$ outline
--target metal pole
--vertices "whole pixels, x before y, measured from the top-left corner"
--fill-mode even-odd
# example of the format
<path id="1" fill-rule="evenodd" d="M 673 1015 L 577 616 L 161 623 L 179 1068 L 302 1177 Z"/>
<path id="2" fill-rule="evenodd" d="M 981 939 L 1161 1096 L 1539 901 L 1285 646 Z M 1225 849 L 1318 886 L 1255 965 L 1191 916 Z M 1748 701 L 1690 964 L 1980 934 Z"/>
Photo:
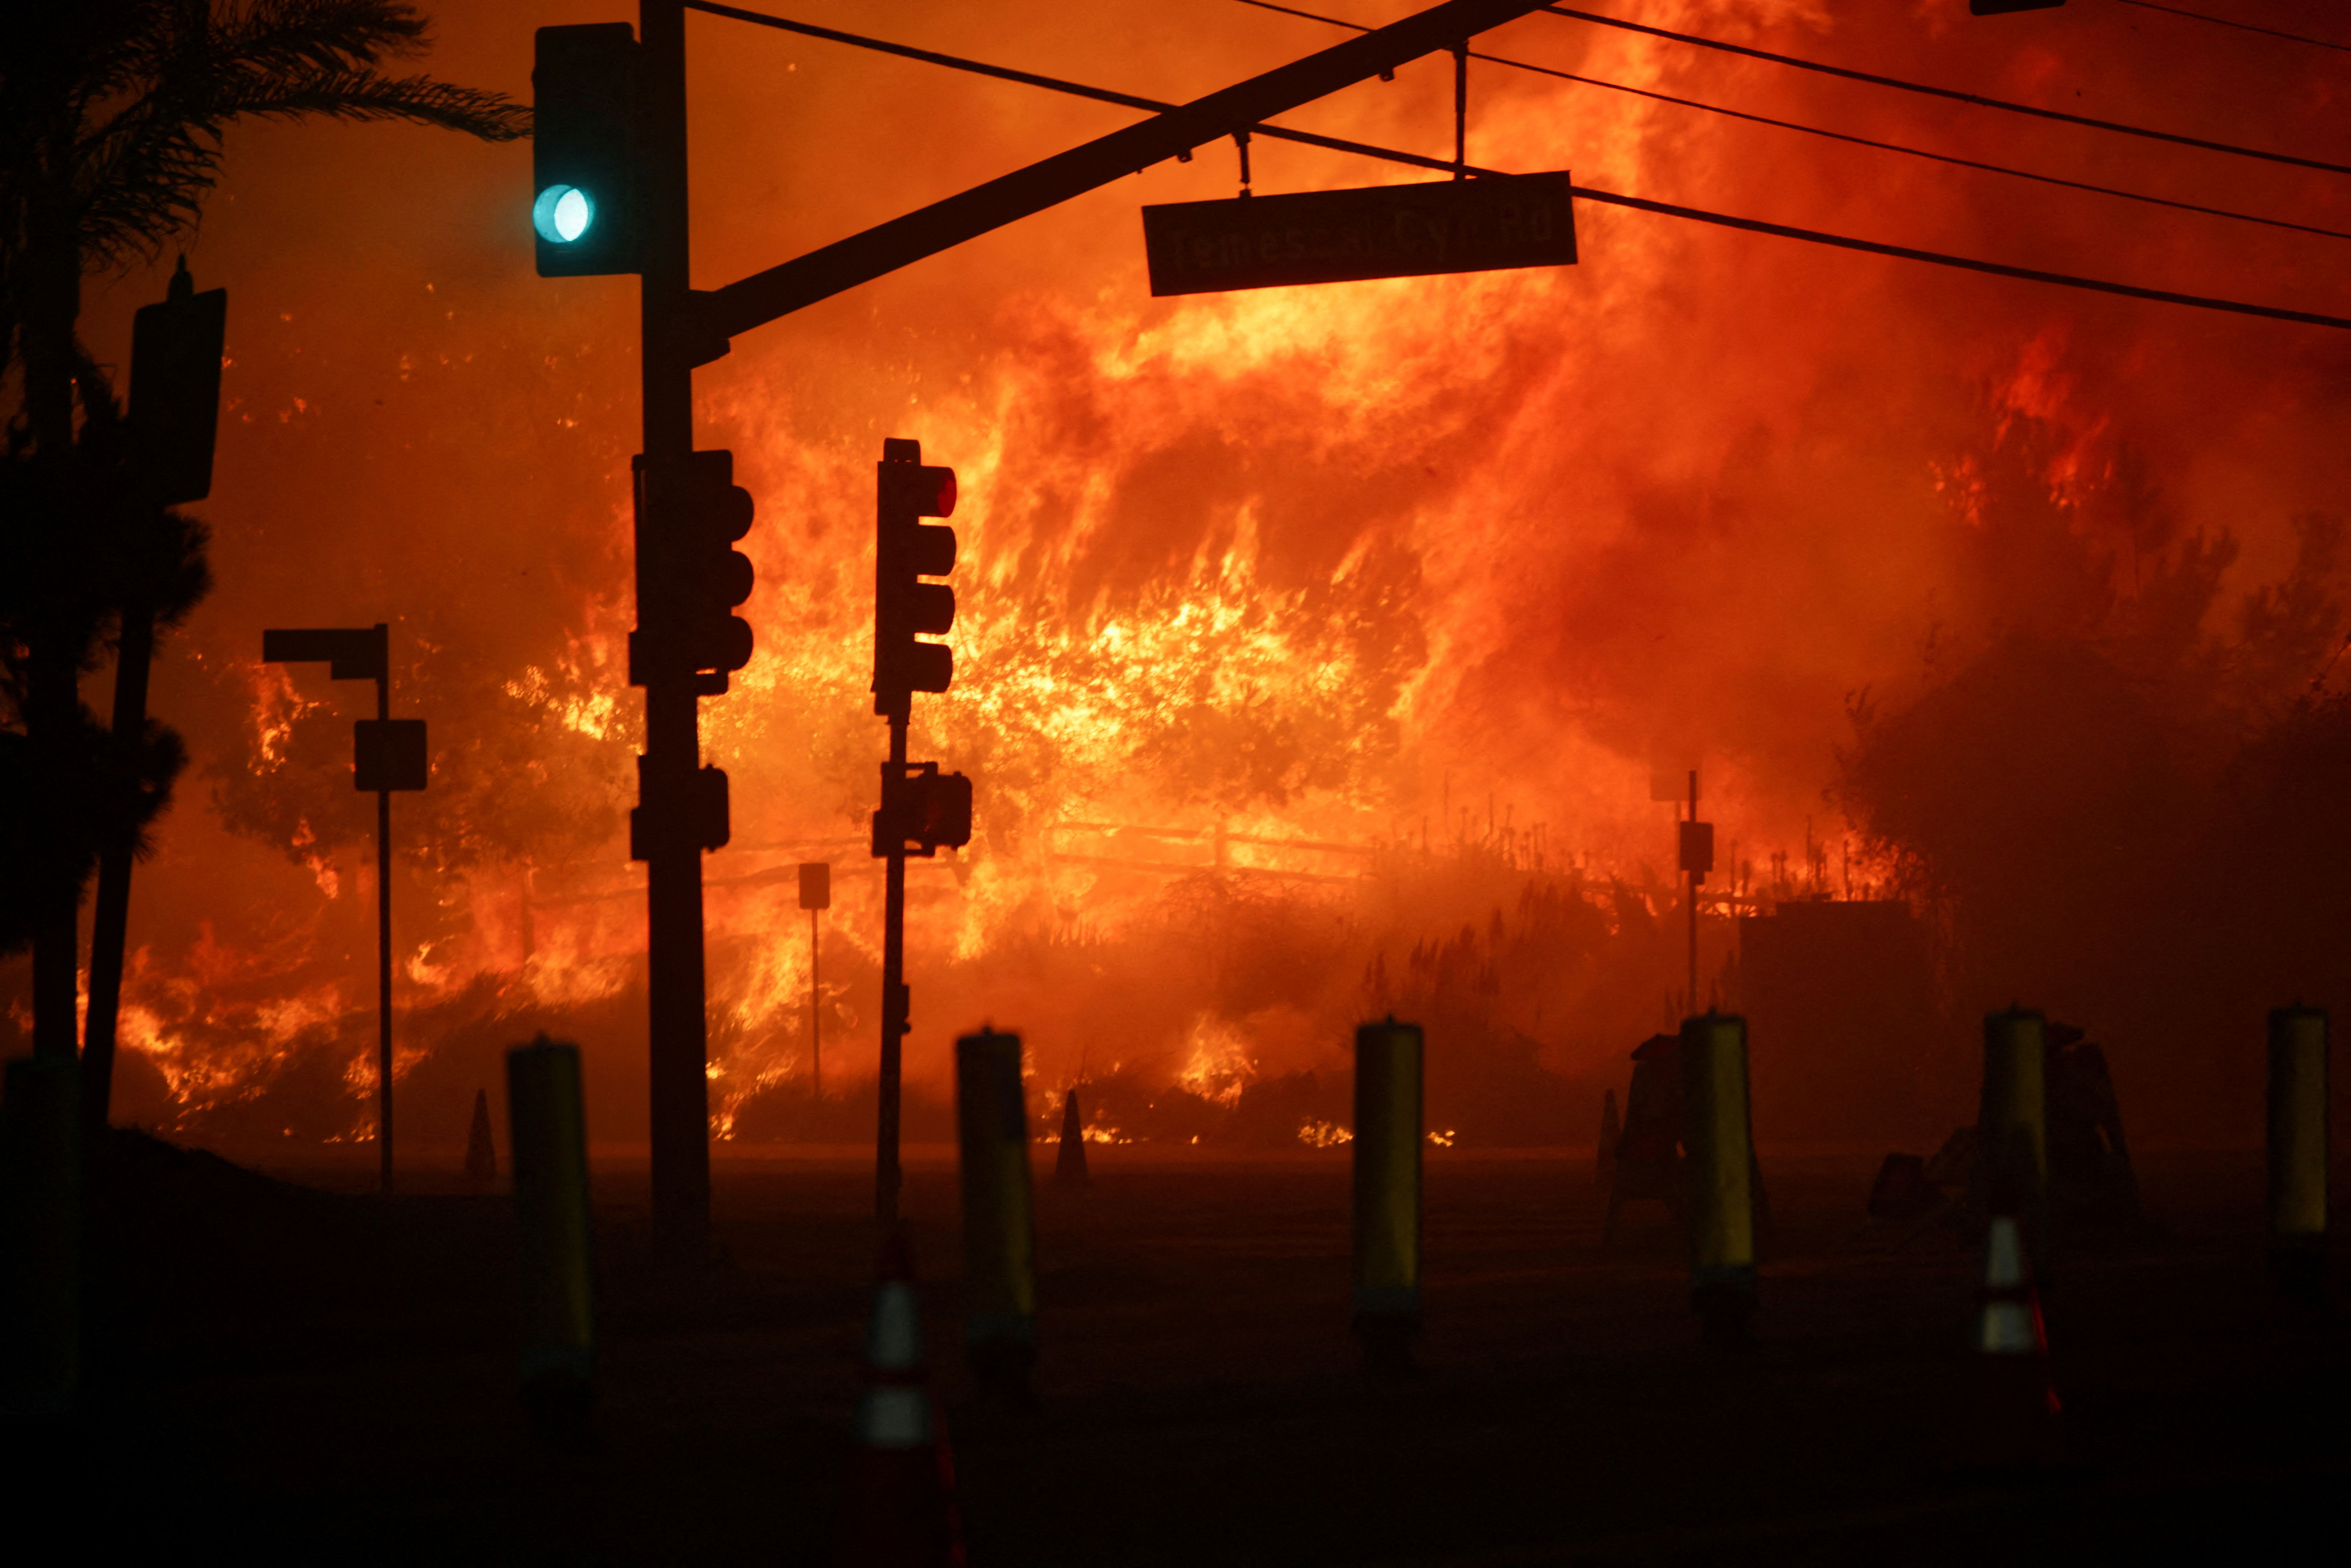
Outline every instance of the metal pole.
<path id="1" fill-rule="evenodd" d="M 820 1023 L 818 1010 L 820 998 L 818 910 L 810 909 L 811 964 L 810 988 L 810 1021 L 812 1090 L 812 1100 L 821 1102 Z"/>
<path id="2" fill-rule="evenodd" d="M 877 1141 L 876 1218 L 887 1225 L 897 1218 L 897 1197 L 903 1180 L 900 1167 L 901 1041 L 909 1029 L 910 994 L 902 978 L 904 967 L 904 854 L 895 846 L 885 859 L 885 916 Z M 904 777 L 907 750 L 907 720 L 894 716 L 890 720 L 891 749 L 888 776 L 893 781 Z M 895 797 L 894 785 L 886 799 Z"/>
<path id="3" fill-rule="evenodd" d="M 1468 45 L 1466 38 L 1453 46 L 1456 110 L 1456 144 L 1453 178 L 1458 181 L 1467 179 L 1466 125 L 1468 81 Z"/>
<path id="4" fill-rule="evenodd" d="M 691 673 L 665 667 L 645 670 L 646 746 L 641 773 L 648 872 L 649 1058 L 653 1218 L 656 1245 L 670 1254 L 697 1255 L 705 1244 L 709 1219 L 708 1117 L 701 849 L 679 816 L 694 790 L 699 758 L 696 682 Z M 684 17 L 680 0 L 640 0 L 643 130 L 640 165 L 643 252 L 641 281 L 643 456 L 648 470 L 684 463 L 693 449 L 693 406 L 686 175 Z M 641 585 L 647 538 L 641 496 L 637 543 Z"/>
<path id="5" fill-rule="evenodd" d="M 1698 984 L 1698 920 L 1697 901 L 1699 874 L 1693 865 L 1687 872 L 1688 966 L 1689 980 L 1687 1016 L 1696 1016 L 1699 1009 Z M 1698 798 L 1698 771 L 1694 768 L 1689 771 L 1689 822 L 1697 824 Z"/>
<path id="6" fill-rule="evenodd" d="M 134 857 L 129 843 L 117 843 L 102 852 L 95 897 L 87 1019 L 85 1023 L 80 1103 L 86 1132 L 94 1138 L 107 1126 L 127 941 L 127 922 Z M 143 606 L 131 606 L 122 612 L 110 733 L 119 739 L 137 737 L 144 729 L 154 628 L 152 612 Z"/>
<path id="7" fill-rule="evenodd" d="M 391 789 L 382 788 L 378 793 L 377 831 L 379 946 L 379 1127 L 381 1190 L 388 1197 L 393 1190 L 393 1139 L 391 890 L 390 848 Z M 378 674 L 378 721 L 389 721 L 389 658 Z M 381 636 L 388 629 L 381 624 L 377 629 Z"/>

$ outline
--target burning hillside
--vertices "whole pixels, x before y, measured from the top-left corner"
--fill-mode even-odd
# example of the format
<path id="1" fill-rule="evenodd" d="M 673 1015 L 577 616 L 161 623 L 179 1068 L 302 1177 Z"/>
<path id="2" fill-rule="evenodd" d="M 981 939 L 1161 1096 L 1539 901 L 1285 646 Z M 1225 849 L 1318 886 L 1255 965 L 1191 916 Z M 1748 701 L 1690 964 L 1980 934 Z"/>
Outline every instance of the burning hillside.
<path id="1" fill-rule="evenodd" d="M 1134 208 L 1234 193 L 1228 146 L 1109 188 L 749 336 L 700 378 L 699 445 L 728 448 L 757 502 L 754 661 L 704 713 L 705 756 L 732 775 L 733 842 L 706 860 L 714 1126 L 726 1137 L 864 1135 L 877 1026 L 880 883 L 864 840 L 884 736 L 870 705 L 872 468 L 883 438 L 911 434 L 961 480 L 955 689 L 916 706 L 914 749 L 977 781 L 976 839 L 910 877 L 911 1080 L 936 1101 L 949 1040 L 986 1018 L 1026 1034 L 1040 1092 L 1088 1078 L 1102 1136 L 1311 1143 L 1344 1116 L 1335 1072 L 1353 1021 L 1392 1009 L 1430 1026 L 1432 1123 L 1489 1144 L 1584 1137 L 1626 1051 L 1678 1008 L 1686 962 L 1658 768 L 1697 766 L 1726 851 L 1701 930 L 1702 988 L 1739 1000 L 1733 915 L 1881 882 L 1935 917 L 1949 1017 L 2027 992 L 2108 1030 L 2127 1090 L 2294 989 L 2333 985 L 2345 945 L 2311 939 L 2304 967 L 2252 961 L 2317 907 L 2247 891 L 2332 884 L 2333 840 L 2297 884 L 2281 840 L 2313 816 L 2303 758 L 2337 750 L 2347 335 L 1970 277 L 1586 204 L 1577 267 L 1151 300 Z M 353 689 L 257 662 L 263 625 L 392 622 L 396 707 L 433 725 L 433 786 L 395 810 L 398 1061 L 420 1140 L 455 1141 L 496 1050 L 543 1027 L 587 1045 L 601 1132 L 643 1136 L 644 884 L 626 853 L 642 700 L 625 683 L 636 297 L 624 280 L 539 281 L 517 211 L 528 154 L 358 129 L 248 136 L 190 265 L 233 294 L 211 602 L 165 652 L 154 699 L 197 761 L 135 897 L 119 1112 L 203 1139 L 366 1137 L 372 1078 L 371 814 L 349 786 Z M 1949 168 L 1481 63 L 1468 120 L 1478 162 L 1877 239 L 2205 293 L 2341 312 L 2339 239 L 2280 234 Z M 1126 112 L 694 19 L 695 281 L 712 287 L 1118 125 Z M 2341 73 L 2252 37 L 2194 40 L 2076 12 L 2031 34 L 1969 29 L 1956 2 L 1836 15 L 1815 3 L 1644 5 L 1643 20 L 1901 75 L 2341 158 Z M 1802 123 L 2351 230 L 2346 181 L 2017 121 L 1539 16 L 1480 41 L 1492 54 Z M 1331 41 L 1315 23 L 1230 6 L 1106 14 L 1079 37 L 1061 7 L 823 6 L 809 17 L 1143 93 L 1186 99 Z M 1450 131 L 1450 66 L 1433 59 L 1316 104 L 1295 123 L 1387 146 L 1432 149 Z M 440 67 L 525 92 L 533 12 L 496 5 L 444 17 Z M 1259 190 L 1327 188 L 1418 176 L 1260 141 Z M 810 940 L 795 867 L 834 863 L 817 1003 L 828 1100 L 810 1103 Z M 2176 959 L 2213 910 L 2233 923 L 2231 985 L 2190 1019 Z M 140 277 L 92 296 L 92 337 L 118 359 L 130 308 L 160 291 Z"/>

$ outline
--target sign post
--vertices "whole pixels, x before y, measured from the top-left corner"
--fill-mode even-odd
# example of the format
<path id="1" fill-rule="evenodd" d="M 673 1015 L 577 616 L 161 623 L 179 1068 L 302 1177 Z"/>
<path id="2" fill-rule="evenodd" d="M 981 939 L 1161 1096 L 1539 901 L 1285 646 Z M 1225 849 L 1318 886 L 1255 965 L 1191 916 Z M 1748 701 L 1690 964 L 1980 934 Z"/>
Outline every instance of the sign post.
<path id="1" fill-rule="evenodd" d="M 810 935 L 810 1025 L 811 1061 L 811 1103 L 821 1101 L 821 1072 L 819 973 L 819 913 L 830 906 L 830 862 L 802 862 L 799 869 L 800 906 L 809 913 Z"/>
<path id="2" fill-rule="evenodd" d="M 374 679 L 377 688 L 377 718 L 356 721 L 354 737 L 354 785 L 360 790 L 376 792 L 379 941 L 379 1128 L 381 1190 L 388 1196 L 393 1187 L 391 904 L 389 851 L 392 791 L 424 789 L 429 770 L 426 727 L 422 719 L 393 720 L 389 712 L 388 624 L 364 629 L 283 629 L 264 631 L 264 662 L 329 662 L 332 679 Z"/>

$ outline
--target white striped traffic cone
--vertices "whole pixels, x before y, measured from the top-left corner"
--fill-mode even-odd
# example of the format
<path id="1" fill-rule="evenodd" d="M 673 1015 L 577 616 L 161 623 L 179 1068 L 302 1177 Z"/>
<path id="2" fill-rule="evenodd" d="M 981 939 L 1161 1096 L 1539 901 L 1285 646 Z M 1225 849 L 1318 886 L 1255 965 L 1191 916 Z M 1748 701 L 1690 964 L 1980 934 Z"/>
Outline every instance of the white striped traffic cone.
<path id="1" fill-rule="evenodd" d="M 2043 1467 L 2058 1461 L 2060 1401 L 2050 1375 L 2046 1333 L 2022 1228 L 2013 1215 L 1992 1215 L 1987 1231 L 1985 1273 L 1975 1338 L 1976 1406 L 1967 1460 L 1974 1468 L 2008 1469 Z"/>
<path id="2" fill-rule="evenodd" d="M 856 1407 L 843 1507 L 835 1560 L 840 1568 L 961 1568 L 966 1561 L 950 1451 L 942 1424 L 929 1396 L 922 1344 L 919 1303 L 913 1282 L 910 1252 L 904 1232 L 893 1229 L 884 1241 L 879 1263 L 863 1378 Z"/>

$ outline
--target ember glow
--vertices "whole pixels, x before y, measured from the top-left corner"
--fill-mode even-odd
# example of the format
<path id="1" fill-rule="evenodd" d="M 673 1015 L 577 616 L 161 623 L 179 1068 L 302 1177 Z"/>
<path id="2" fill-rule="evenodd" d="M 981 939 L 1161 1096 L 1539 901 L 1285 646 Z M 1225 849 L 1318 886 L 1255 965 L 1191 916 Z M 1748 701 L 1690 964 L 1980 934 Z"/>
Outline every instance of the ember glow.
<path id="1" fill-rule="evenodd" d="M 1680 988 L 1669 807 L 1651 800 L 1652 770 L 1698 768 L 1723 855 L 1703 936 L 1706 984 L 1737 1001 L 1729 915 L 1776 898 L 1867 890 L 1903 872 L 1831 801 L 1857 696 L 1896 713 L 2022 628 L 2104 647 L 2125 618 L 2182 603 L 2179 646 L 2225 661 L 2255 608 L 2291 590 L 2336 601 L 2349 561 L 2297 544 L 2346 501 L 2351 334 L 2089 296 L 1582 205 L 1578 267 L 1151 300 L 1136 207 L 1234 193 L 1228 144 L 1106 189 L 750 335 L 700 376 L 699 445 L 729 447 L 757 503 L 754 661 L 704 713 L 705 756 L 732 775 L 733 843 L 706 859 L 714 1128 L 723 1137 L 859 1134 L 789 1107 L 808 1088 L 810 952 L 795 865 L 833 862 L 819 994 L 827 1095 L 852 1101 L 874 1071 L 881 877 L 863 843 L 886 735 L 870 707 L 872 462 L 900 434 L 959 476 L 955 689 L 916 701 L 912 749 L 977 782 L 975 842 L 910 874 L 911 1083 L 942 1102 L 951 1039 L 986 1019 L 1025 1033 L 1038 1093 L 1117 1074 L 1089 1140 L 1198 1139 L 1189 1105 L 1246 1121 L 1253 1096 L 1291 1147 L 1346 1141 L 1339 1070 L 1353 1024 L 1391 1009 L 1430 1024 L 1432 1144 L 1504 1140 L 1519 1069 L 1444 1064 L 1449 1039 L 1566 1082 L 1612 1082 Z M 419 1142 L 455 1144 L 499 1049 L 543 1026 L 587 1045 L 600 1134 L 643 1136 L 643 876 L 625 857 L 641 704 L 628 686 L 627 455 L 636 447 L 634 286 L 531 276 L 528 152 L 370 126 L 241 131 L 190 266 L 233 298 L 214 526 L 219 592 L 163 650 L 153 703 L 198 759 L 135 894 L 119 1114 L 215 1140 L 372 1135 L 371 817 L 347 780 L 359 689 L 256 662 L 263 624 L 392 624 L 396 707 L 433 725 L 433 787 L 395 805 L 398 1057 Z M 2059 271 L 2345 314 L 2345 245 L 1952 169 L 1480 64 L 1472 73 L 1471 159 L 1662 200 Z M 1118 126 L 1126 112 L 693 17 L 697 286 L 713 287 Z M 1646 0 L 1639 19 L 1893 74 L 2343 160 L 2343 76 L 2326 58 L 2077 5 L 2026 28 L 1971 26 L 1959 0 L 1844 11 L 1805 0 Z M 2351 229 L 2351 181 L 2000 117 L 1538 16 L 1480 40 L 1485 52 L 1767 115 L 2061 175 Z M 1110 8 L 1080 31 L 1061 6 L 789 6 L 807 19 L 1170 99 L 1190 98 L 1332 41 L 1312 23 L 1198 1 Z M 1450 140 L 1450 63 L 1431 59 L 1289 117 L 1295 126 L 1426 152 Z M 444 15 L 435 71 L 527 94 L 531 26 L 605 15 L 493 5 Z M 1253 172 L 1263 191 L 1395 183 L 1418 173 L 1259 140 Z M 116 360 L 160 273 L 91 290 L 91 339 Z M 2252 677 L 2236 713 L 2341 683 L 2314 655 Z M 2209 568 L 2207 599 L 2162 598 Z"/>

